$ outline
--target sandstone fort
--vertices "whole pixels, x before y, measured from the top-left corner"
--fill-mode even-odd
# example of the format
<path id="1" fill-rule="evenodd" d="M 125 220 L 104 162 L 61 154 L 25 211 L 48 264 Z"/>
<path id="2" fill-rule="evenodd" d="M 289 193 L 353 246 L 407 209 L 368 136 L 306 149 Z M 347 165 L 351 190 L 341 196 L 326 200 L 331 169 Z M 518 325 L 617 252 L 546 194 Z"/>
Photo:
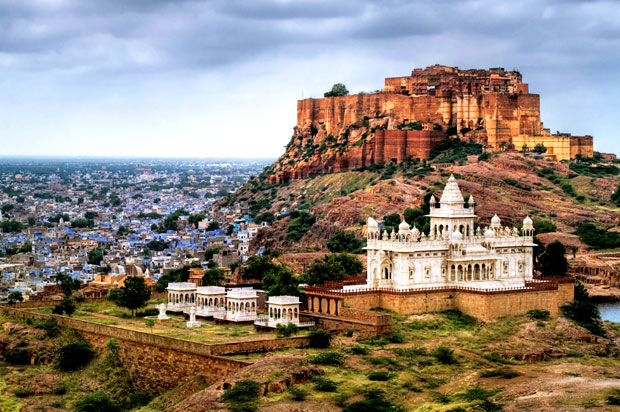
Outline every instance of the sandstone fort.
<path id="1" fill-rule="evenodd" d="M 573 136 L 567 133 L 552 134 L 543 125 L 540 114 L 540 96 L 529 92 L 528 84 L 522 82 L 522 75 L 517 71 L 507 71 L 501 68 L 461 70 L 456 67 L 436 65 L 413 70 L 410 76 L 385 78 L 385 87 L 378 92 L 316 99 L 311 98 L 298 101 L 297 120 L 293 136 L 285 154 L 269 178 L 271 184 L 328 172 L 339 172 L 379 163 L 400 162 L 408 158 L 425 159 L 448 136 L 482 144 L 486 150 L 522 149 L 544 144 L 547 154 L 559 161 L 572 159 L 579 155 L 590 158 L 593 154 L 593 136 Z"/>

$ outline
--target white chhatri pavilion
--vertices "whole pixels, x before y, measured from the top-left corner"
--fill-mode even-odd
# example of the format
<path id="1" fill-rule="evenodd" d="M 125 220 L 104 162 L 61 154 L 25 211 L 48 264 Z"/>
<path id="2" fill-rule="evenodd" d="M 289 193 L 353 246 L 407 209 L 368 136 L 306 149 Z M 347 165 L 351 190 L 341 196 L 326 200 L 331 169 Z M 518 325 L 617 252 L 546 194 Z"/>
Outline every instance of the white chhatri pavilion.
<path id="1" fill-rule="evenodd" d="M 437 208 L 434 196 L 430 200 L 430 232 L 428 236 L 403 221 L 399 226 L 398 233 L 379 232 L 377 223 L 372 217 L 367 220 L 367 287 L 374 288 L 410 289 L 449 286 L 471 287 L 481 289 L 497 289 L 523 287 L 533 276 L 533 222 L 528 216 L 524 219 L 521 235 L 516 228 L 502 227 L 500 218 L 496 215 L 491 219 L 491 225 L 483 230 L 479 227 L 474 231 L 474 222 L 477 218 L 474 211 L 474 200 L 471 196 L 466 206 L 455 177 L 451 175 L 445 187 Z"/>
<path id="2" fill-rule="evenodd" d="M 265 327 L 276 328 L 278 324 L 286 325 L 291 322 L 299 327 L 307 327 L 314 326 L 314 322 L 300 322 L 299 317 L 299 311 L 300 301 L 298 297 L 294 296 L 272 296 L 267 300 L 268 310 L 268 317 L 261 317 L 254 322 L 255 325 Z"/>
<path id="3" fill-rule="evenodd" d="M 190 307 L 195 305 L 197 287 L 194 283 L 186 282 L 172 282 L 174 283 L 169 283 L 166 289 L 168 293 L 168 301 L 167 310 L 174 312 L 189 312 Z"/>
<path id="4" fill-rule="evenodd" d="M 196 308 L 196 316 L 211 317 L 216 313 L 222 313 L 226 311 L 226 291 L 224 287 L 216 286 L 197 287 Z"/>
<path id="5" fill-rule="evenodd" d="M 213 315 L 215 319 L 226 320 L 235 322 L 254 321 L 257 317 L 257 298 L 258 298 L 256 290 L 240 288 L 228 291 L 226 297 L 226 312 L 220 312 Z"/>

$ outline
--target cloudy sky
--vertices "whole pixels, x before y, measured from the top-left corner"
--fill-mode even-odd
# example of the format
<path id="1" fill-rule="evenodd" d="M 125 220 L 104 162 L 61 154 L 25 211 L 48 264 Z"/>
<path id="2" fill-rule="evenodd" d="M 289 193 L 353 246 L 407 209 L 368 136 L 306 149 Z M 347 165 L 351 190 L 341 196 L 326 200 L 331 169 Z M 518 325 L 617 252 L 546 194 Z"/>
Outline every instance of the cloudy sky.
<path id="1" fill-rule="evenodd" d="M 383 78 L 409 74 L 412 69 L 438 63 L 466 68 L 504 67 L 521 71 L 532 92 L 541 94 L 542 121 L 552 130 L 595 135 L 595 150 L 620 152 L 620 1 L 550 0 L 546 1 L 454 0 L 212 0 L 0 0 L 0 155 L 169 156 L 198 157 L 278 157 L 291 136 L 296 119 L 296 99 L 320 95 L 338 81 L 346 84 L 351 92 L 377 90 L 383 86 Z"/>

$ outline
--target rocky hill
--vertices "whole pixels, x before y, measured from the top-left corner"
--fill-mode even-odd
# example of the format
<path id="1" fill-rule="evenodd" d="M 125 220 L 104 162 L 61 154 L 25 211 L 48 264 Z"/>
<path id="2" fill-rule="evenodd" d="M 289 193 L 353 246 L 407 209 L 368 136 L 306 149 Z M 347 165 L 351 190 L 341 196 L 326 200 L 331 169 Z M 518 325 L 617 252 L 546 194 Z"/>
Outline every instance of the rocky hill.
<path id="1" fill-rule="evenodd" d="M 410 76 L 385 79 L 385 86 L 380 92 L 352 95 L 339 95 L 316 99 L 312 98 L 298 101 L 296 127 L 283 156 L 270 167 L 268 179 L 270 183 L 280 183 L 325 173 L 340 172 L 377 164 L 393 162 L 400 163 L 408 159 L 426 159 L 448 136 L 456 136 L 468 141 L 482 144 L 487 148 L 496 150 L 502 148 L 544 145 L 548 153 L 560 160 L 573 158 L 577 155 L 593 156 L 592 136 L 550 135 L 550 130 L 544 128 L 540 118 L 540 95 L 529 93 L 528 85 L 521 82 L 521 73 L 506 71 L 500 68 L 485 70 L 460 70 L 454 67 L 436 65 L 422 69 L 415 69 Z"/>
<path id="2" fill-rule="evenodd" d="M 295 251 L 311 251 L 324 250 L 328 238 L 338 230 L 349 231 L 361 237 L 366 219 L 371 216 L 380 219 L 391 213 L 403 214 L 405 209 L 422 207 L 424 196 L 433 192 L 437 198 L 450 174 L 450 167 L 433 168 L 424 163 L 404 162 L 400 164 L 377 165 L 361 170 L 325 174 L 281 184 L 271 184 L 266 179 L 266 173 L 253 179 L 230 198 L 228 202 L 247 201 L 253 214 L 261 219 L 270 219 L 285 210 L 306 210 L 314 215 L 310 221 L 305 221 L 305 230 L 300 237 L 297 224 L 304 223 L 304 217 L 297 214 L 276 218 L 269 229 L 263 230 L 255 241 L 254 247 L 264 246 L 268 248 Z M 617 226 L 620 221 L 620 207 L 609 199 L 618 185 L 618 169 L 613 165 L 598 165 L 561 163 L 540 157 L 530 157 L 518 152 L 506 152 L 478 155 L 466 155 L 481 149 L 475 145 L 462 143 L 435 153 L 434 160 L 456 161 L 453 172 L 463 193 L 474 195 L 480 224 L 485 226 L 496 212 L 504 225 L 518 225 L 527 214 L 536 219 L 546 219 L 556 223 L 559 232 L 572 233 L 583 222 L 599 223 L 605 226 Z M 294 220 L 296 230 L 293 234 L 289 229 Z"/>

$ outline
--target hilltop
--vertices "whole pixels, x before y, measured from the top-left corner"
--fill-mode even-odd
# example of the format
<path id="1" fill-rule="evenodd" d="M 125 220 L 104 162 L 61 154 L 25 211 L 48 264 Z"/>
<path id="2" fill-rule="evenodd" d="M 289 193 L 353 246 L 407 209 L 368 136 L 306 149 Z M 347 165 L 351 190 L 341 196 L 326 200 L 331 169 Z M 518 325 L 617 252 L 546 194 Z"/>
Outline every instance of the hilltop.
<path id="1" fill-rule="evenodd" d="M 380 219 L 392 213 L 402 214 L 406 208 L 420 208 L 432 192 L 437 197 L 450 174 L 449 165 L 431 167 L 428 163 L 411 161 L 398 164 L 392 163 L 336 173 L 329 173 L 279 184 L 267 182 L 268 171 L 251 180 L 228 199 L 229 204 L 237 201 L 248 202 L 251 213 L 260 220 L 273 220 L 271 227 L 260 232 L 253 247 L 264 246 L 268 248 L 293 251 L 315 251 L 324 249 L 328 238 L 339 229 L 361 236 L 366 219 L 371 216 Z M 480 225 L 486 225 L 495 212 L 502 218 L 502 225 L 518 225 L 526 215 L 554 222 L 558 232 L 573 233 L 583 222 L 592 222 L 607 227 L 617 226 L 620 220 L 620 208 L 611 198 L 618 185 L 618 168 L 612 163 L 560 163 L 547 158 L 515 152 L 481 153 L 481 146 L 452 139 L 450 145 L 435 151 L 431 160 L 435 162 L 456 162 L 453 171 L 464 194 L 474 195 Z M 301 213 L 277 216 L 281 211 L 301 210 Z M 294 221 L 294 230 L 289 229 Z"/>
<path id="2" fill-rule="evenodd" d="M 386 78 L 384 88 L 380 91 L 350 95 L 344 85 L 338 83 L 322 98 L 313 98 L 297 101 L 297 120 L 292 137 L 283 156 L 269 168 L 269 183 L 280 183 L 325 173 L 339 172 L 391 162 L 400 163 L 409 159 L 427 159 L 447 138 L 456 137 L 469 142 L 481 144 L 486 150 L 536 148 L 559 161 L 593 156 L 593 136 L 572 136 L 568 133 L 551 134 L 549 129 L 543 127 L 540 111 L 540 96 L 529 92 L 528 84 L 522 82 L 522 73 L 501 68 L 461 70 L 457 67 L 435 65 L 426 68 L 413 70 L 410 76 Z"/>

